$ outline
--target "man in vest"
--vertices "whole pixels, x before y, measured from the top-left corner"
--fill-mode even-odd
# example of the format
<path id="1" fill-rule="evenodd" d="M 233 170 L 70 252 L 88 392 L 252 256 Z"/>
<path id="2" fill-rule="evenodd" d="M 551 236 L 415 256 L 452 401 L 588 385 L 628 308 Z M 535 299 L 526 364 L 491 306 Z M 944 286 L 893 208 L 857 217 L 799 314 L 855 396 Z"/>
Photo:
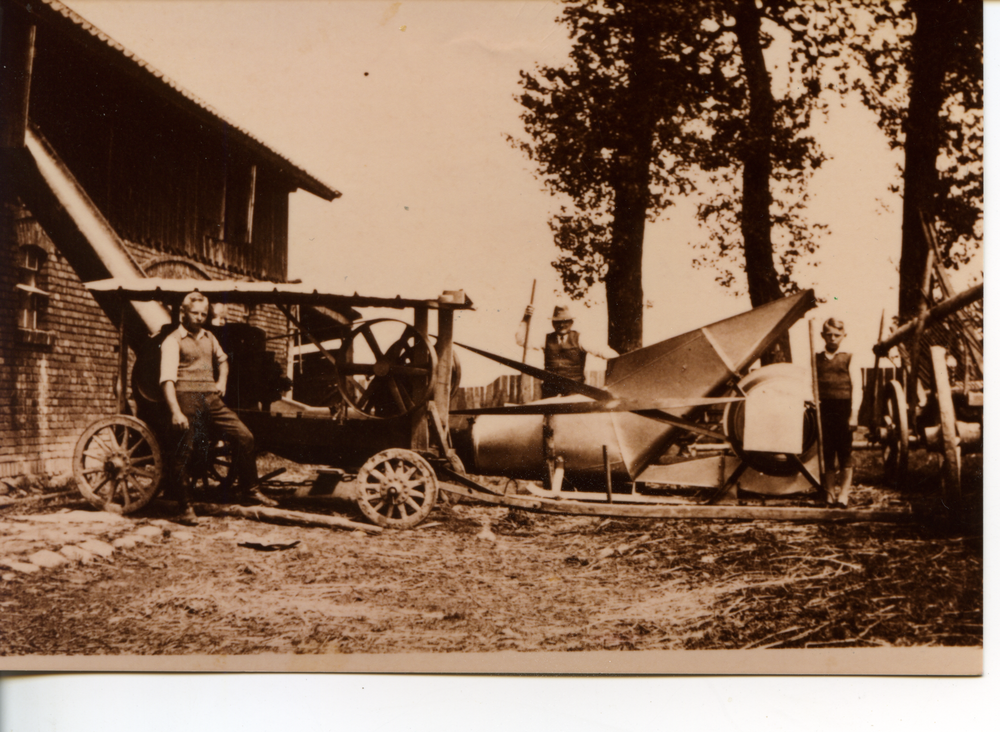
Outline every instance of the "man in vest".
<path id="1" fill-rule="evenodd" d="M 857 369 L 851 365 L 852 354 L 838 350 L 846 334 L 843 322 L 833 317 L 824 322 L 822 332 L 825 348 L 816 358 L 820 405 L 819 405 L 823 443 L 824 473 L 822 480 L 827 503 L 846 506 L 853 478 L 852 446 L 853 428 L 857 425 L 860 402 L 861 379 Z M 839 462 L 839 476 L 835 467 Z"/>
<path id="2" fill-rule="evenodd" d="M 237 472 L 237 481 L 246 500 L 273 507 L 277 503 L 262 495 L 257 488 L 258 479 L 253 436 L 243 423 L 222 401 L 228 378 L 228 363 L 226 355 L 213 335 L 204 328 L 209 312 L 208 299 L 200 293 L 194 292 L 185 296 L 180 309 L 180 326 L 162 342 L 160 384 L 171 415 L 171 423 L 178 437 L 170 463 L 170 474 L 179 492 L 180 522 L 186 525 L 197 525 L 197 517 L 190 503 L 189 479 L 185 472 L 197 438 L 204 440 L 211 430 L 227 437 L 234 446 L 233 467 Z"/>
<path id="3" fill-rule="evenodd" d="M 586 373 L 585 369 L 587 353 L 605 359 L 615 358 L 620 354 L 608 347 L 600 347 L 586 341 L 581 334 L 572 329 L 573 318 L 568 307 L 563 305 L 556 305 L 551 319 L 554 331 L 546 335 L 543 345 L 528 345 L 530 350 L 542 350 L 544 354 L 544 370 L 580 382 L 585 382 Z M 519 346 L 524 347 L 529 324 L 533 311 L 533 306 L 529 305 L 516 333 L 516 341 Z M 542 383 L 542 397 L 546 398 L 563 395 L 567 392 L 555 384 Z"/>

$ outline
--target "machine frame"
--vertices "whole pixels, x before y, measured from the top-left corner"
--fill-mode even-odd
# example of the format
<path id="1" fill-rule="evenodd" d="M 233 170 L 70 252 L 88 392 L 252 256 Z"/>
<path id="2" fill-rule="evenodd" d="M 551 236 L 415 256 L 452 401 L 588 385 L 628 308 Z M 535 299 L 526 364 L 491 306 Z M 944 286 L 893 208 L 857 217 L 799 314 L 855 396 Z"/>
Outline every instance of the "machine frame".
<path id="1" fill-rule="evenodd" d="M 566 385 L 581 396 L 463 413 L 478 418 L 537 415 L 557 433 L 560 423 L 590 425 L 595 414 L 619 416 L 612 429 L 631 443 L 598 445 L 595 435 L 583 435 L 580 449 L 603 451 L 603 459 L 586 471 L 604 490 L 573 490 L 573 445 L 565 456 L 546 442 L 544 483 L 524 495 L 510 479 L 501 488 L 470 475 L 456 451 L 451 429 L 459 415 L 451 406 L 455 368 L 454 311 L 473 307 L 462 291 L 444 293 L 436 299 L 406 299 L 325 293 L 304 285 L 245 282 L 137 278 L 104 280 L 86 285 L 95 295 L 118 298 L 123 320 L 117 414 L 97 421 L 84 431 L 74 454 L 74 472 L 82 494 L 96 507 L 121 513 L 137 511 L 156 495 L 163 484 L 162 434 L 131 413 L 124 386 L 128 369 L 125 303 L 157 301 L 175 305 L 190 291 L 200 291 L 214 302 L 276 306 L 335 370 L 345 408 L 337 411 L 279 399 L 270 410 L 236 409 L 254 436 L 258 447 L 300 463 L 327 465 L 355 479 L 355 499 L 366 518 L 383 527 L 412 528 L 428 517 L 442 489 L 455 497 L 541 512 L 627 517 L 796 520 L 907 520 L 909 511 L 834 508 L 787 500 L 781 479 L 817 486 L 814 443 L 809 454 L 779 450 L 769 458 L 780 461 L 779 469 L 741 447 L 730 428 L 723 432 L 695 418 L 707 405 L 742 408 L 761 385 L 774 387 L 785 375 L 780 364 L 748 373 L 761 354 L 814 304 L 809 291 L 620 357 L 610 369 L 607 389 L 572 382 Z M 379 345 L 368 320 L 353 328 L 333 353 L 295 311 L 303 306 L 319 306 L 353 314 L 355 308 L 387 308 L 410 311 L 412 319 L 397 342 Z M 653 453 L 681 434 L 708 436 L 717 442 L 716 455 L 675 465 L 651 465 Z M 702 486 L 702 495 L 693 498 L 646 490 L 650 486 Z M 464 346 L 541 379 L 559 380 L 547 372 Z M 740 485 L 756 478 L 769 500 L 742 500 Z M 217 483 L 228 480 L 228 464 L 213 457 L 204 469 Z M 353 360 L 351 343 L 363 338 L 374 357 L 368 364 Z M 436 344 L 430 347 L 429 311 L 437 310 Z M 377 382 L 384 398 L 381 409 L 373 398 Z M 474 473 L 504 476 L 509 470 L 478 471 Z M 356 376 L 368 380 L 358 394 Z M 802 419 L 805 396 L 795 419 Z M 647 429 L 656 433 L 646 441 L 643 434 Z"/>

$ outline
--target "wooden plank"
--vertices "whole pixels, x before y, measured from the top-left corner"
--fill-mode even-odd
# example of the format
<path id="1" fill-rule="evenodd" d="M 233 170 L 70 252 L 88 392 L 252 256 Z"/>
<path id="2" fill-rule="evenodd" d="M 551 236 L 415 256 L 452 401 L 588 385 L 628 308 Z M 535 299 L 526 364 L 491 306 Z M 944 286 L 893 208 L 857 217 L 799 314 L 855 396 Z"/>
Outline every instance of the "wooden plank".
<path id="1" fill-rule="evenodd" d="M 438 336 L 436 345 L 438 362 L 435 396 L 437 412 L 443 422 L 447 424 L 449 420 L 449 412 L 451 388 L 453 336 L 454 317 L 451 310 L 440 308 L 438 312 Z"/>
<path id="2" fill-rule="evenodd" d="M 293 525 L 307 527 L 316 527 L 339 528 L 365 531 L 371 533 L 380 533 L 384 530 L 376 525 L 354 522 L 338 517 L 257 506 L 248 507 L 232 505 L 197 503 L 194 508 L 199 515 L 219 515 L 230 516 L 273 523 Z"/>
<path id="3" fill-rule="evenodd" d="M 427 450 L 430 444 L 428 425 L 428 417 L 426 407 L 421 407 L 415 411 L 411 418 L 411 449 L 419 452 Z M 424 338 L 428 338 L 429 318 L 429 312 L 427 307 L 415 307 L 414 312 L 414 328 Z M 430 366 L 423 360 L 419 365 L 426 367 Z"/>
<path id="4" fill-rule="evenodd" d="M 570 500 L 558 500 L 519 495 L 499 496 L 448 483 L 440 483 L 440 489 L 486 503 L 545 513 L 631 518 L 643 518 L 764 520 L 779 521 L 837 521 L 906 522 L 912 520 L 913 514 L 907 509 L 894 510 L 886 509 L 880 510 L 771 506 L 709 505 L 640 505 L 620 503 L 586 503 Z"/>
<path id="5" fill-rule="evenodd" d="M 941 319 L 974 302 L 983 298 L 984 286 L 982 282 L 951 298 L 946 300 L 927 311 L 927 321 L 933 322 Z M 877 354 L 886 355 L 892 347 L 904 341 L 919 328 L 919 321 L 915 318 L 894 332 L 887 338 L 874 346 L 873 351 Z"/>

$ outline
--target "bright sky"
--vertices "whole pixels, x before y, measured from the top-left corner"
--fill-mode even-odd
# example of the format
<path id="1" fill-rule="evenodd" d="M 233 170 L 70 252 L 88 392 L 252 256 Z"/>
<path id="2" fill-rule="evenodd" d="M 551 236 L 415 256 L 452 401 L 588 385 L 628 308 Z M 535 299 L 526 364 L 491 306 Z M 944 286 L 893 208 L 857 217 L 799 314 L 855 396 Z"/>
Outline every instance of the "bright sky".
<path id="1" fill-rule="evenodd" d="M 506 142 L 505 134 L 524 137 L 516 95 L 519 71 L 541 64 L 562 64 L 570 45 L 556 22 L 560 6 L 546 0 L 427 1 L 147 0 L 141 2 L 71 0 L 66 4 L 188 90 L 344 195 L 330 204 L 302 191 L 292 195 L 289 275 L 336 291 L 431 297 L 444 290 L 465 289 L 477 307 L 456 321 L 456 338 L 510 357 L 521 357 L 512 337 L 537 277 L 535 332 L 541 332 L 559 296 L 559 278 L 548 264 L 558 256 L 546 221 L 559 206 L 534 177 L 530 162 Z M 867 359 L 877 338 L 880 313 L 895 314 L 901 202 L 887 190 L 897 162 L 870 114 L 856 104 L 832 109 L 830 119 L 815 132 L 830 160 L 815 177 L 809 215 L 831 226 L 815 267 L 801 268 L 798 282 L 829 302 L 813 316 L 837 315 L 846 321 L 850 340 L 844 345 Z M 719 288 L 710 269 L 692 270 L 693 243 L 708 238 L 694 220 L 695 203 L 681 200 L 665 221 L 647 226 L 644 289 L 647 301 L 644 341 L 648 344 L 748 309 L 750 301 Z M 578 329 L 598 339 L 607 337 L 603 292 L 595 292 L 593 308 L 573 303 Z M 462 354 L 465 385 L 487 383 L 504 369 L 471 354 Z M 805 326 L 792 331 L 795 360 L 807 359 Z"/>

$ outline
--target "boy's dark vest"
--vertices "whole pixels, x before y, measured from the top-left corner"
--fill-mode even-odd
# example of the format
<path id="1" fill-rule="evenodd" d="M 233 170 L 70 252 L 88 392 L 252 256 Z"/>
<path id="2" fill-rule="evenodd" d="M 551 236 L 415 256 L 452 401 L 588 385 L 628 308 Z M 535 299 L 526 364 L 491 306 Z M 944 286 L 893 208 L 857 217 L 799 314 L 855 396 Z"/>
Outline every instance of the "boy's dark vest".
<path id="1" fill-rule="evenodd" d="M 545 370 L 579 382 L 585 382 L 585 372 L 586 352 L 579 346 L 579 333 L 571 330 L 566 336 L 566 342 L 561 344 L 557 333 L 549 333 L 546 337 L 544 353 Z"/>
<path id="2" fill-rule="evenodd" d="M 212 392 L 216 390 L 213 355 L 215 340 L 213 335 L 207 331 L 201 331 L 206 335 L 197 337 L 180 337 L 180 331 L 175 331 L 170 337 L 176 339 L 179 345 L 179 360 L 177 378 L 175 388 L 177 392 Z"/>
<path id="3" fill-rule="evenodd" d="M 830 360 L 823 354 L 817 354 L 816 363 L 819 386 L 819 394 L 821 399 L 852 399 L 852 384 L 850 370 L 851 354 L 838 352 Z"/>

